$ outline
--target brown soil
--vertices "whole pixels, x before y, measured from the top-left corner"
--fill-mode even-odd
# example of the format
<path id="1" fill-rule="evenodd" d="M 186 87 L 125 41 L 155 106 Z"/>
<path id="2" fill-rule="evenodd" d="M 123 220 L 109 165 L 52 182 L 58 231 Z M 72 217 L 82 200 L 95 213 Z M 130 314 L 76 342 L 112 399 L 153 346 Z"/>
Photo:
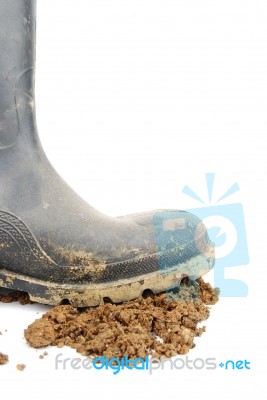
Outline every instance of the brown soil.
<path id="1" fill-rule="evenodd" d="M 44 359 L 48 354 L 49 353 L 45 351 L 43 354 L 39 355 L 39 359 Z"/>
<path id="2" fill-rule="evenodd" d="M 28 294 L 23 292 L 16 291 L 12 291 L 5 295 L 0 295 L 0 302 L 5 303 L 10 303 L 18 301 L 21 305 L 24 305 L 32 303 L 30 299 Z"/>
<path id="3" fill-rule="evenodd" d="M 26 367 L 26 365 L 24 364 L 19 364 L 16 366 L 17 370 L 21 371 L 25 371 L 24 370 Z"/>
<path id="4" fill-rule="evenodd" d="M 10 358 L 6 355 L 0 352 L 0 365 L 3 365 L 8 363 L 9 359 Z"/>
<path id="5" fill-rule="evenodd" d="M 152 295 L 135 300 L 120 304 L 103 303 L 94 308 L 78 308 L 68 305 L 58 306 L 49 311 L 29 326 L 25 331 L 25 338 L 32 347 L 39 348 L 51 345 L 62 347 L 66 345 L 75 349 L 83 355 L 93 357 L 100 356 L 121 358 L 127 356 L 131 359 L 139 357 L 144 358 L 148 355 L 155 357 L 171 357 L 178 354 L 185 354 L 195 346 L 194 339 L 205 331 L 205 327 L 198 328 L 198 323 L 208 318 L 210 313 L 208 305 L 215 304 L 218 300 L 218 292 L 200 278 L 197 284 L 184 280 L 177 293 L 170 292 L 166 294 Z"/>

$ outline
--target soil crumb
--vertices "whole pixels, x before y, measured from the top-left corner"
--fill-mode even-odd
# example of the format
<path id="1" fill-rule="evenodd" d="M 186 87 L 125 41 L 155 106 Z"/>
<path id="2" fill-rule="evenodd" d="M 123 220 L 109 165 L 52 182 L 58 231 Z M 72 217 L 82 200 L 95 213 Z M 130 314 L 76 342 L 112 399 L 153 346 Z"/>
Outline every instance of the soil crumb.
<path id="1" fill-rule="evenodd" d="M 26 367 L 26 365 L 24 364 L 18 364 L 16 367 L 18 371 L 24 371 Z"/>
<path id="2" fill-rule="evenodd" d="M 45 351 L 43 354 L 39 355 L 39 359 L 44 359 L 48 354 L 49 353 Z"/>
<path id="3" fill-rule="evenodd" d="M 5 303 L 19 302 L 22 306 L 23 305 L 34 303 L 30 300 L 28 293 L 16 291 L 10 291 L 10 292 L 4 295 L 0 295 L 0 302 Z"/>
<path id="4" fill-rule="evenodd" d="M 0 365 L 4 365 L 8 363 L 9 359 L 10 358 L 6 355 L 0 352 Z"/>
<path id="5" fill-rule="evenodd" d="M 26 339 L 30 346 L 37 348 L 45 347 L 51 345 L 60 347 L 67 346 L 75 349 L 84 356 L 97 357 L 104 356 L 109 359 L 114 357 L 121 358 L 127 356 L 131 359 L 138 358 L 144 358 L 149 355 L 156 357 L 170 357 L 180 354 L 185 354 L 195 346 L 194 338 L 205 332 L 205 327 L 198 327 L 198 323 L 207 319 L 210 314 L 209 305 L 215 304 L 218 300 L 218 290 L 212 288 L 210 284 L 205 283 L 201 277 L 197 282 L 192 282 L 185 278 L 176 292 L 172 291 L 163 294 L 155 295 L 151 294 L 122 304 L 103 303 L 93 308 L 77 308 L 70 305 L 59 305 L 46 313 L 27 328 L 24 333 Z"/>

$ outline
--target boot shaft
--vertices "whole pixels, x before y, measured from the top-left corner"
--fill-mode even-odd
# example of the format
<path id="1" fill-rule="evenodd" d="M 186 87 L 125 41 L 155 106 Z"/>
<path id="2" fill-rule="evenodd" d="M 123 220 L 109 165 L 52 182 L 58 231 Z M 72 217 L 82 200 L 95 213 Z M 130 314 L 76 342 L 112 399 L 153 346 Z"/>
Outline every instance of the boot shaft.
<path id="1" fill-rule="evenodd" d="M 36 0 L 0 0 L 0 149 L 9 148 L 15 144 L 20 134 L 24 131 L 29 134 L 35 130 L 34 99 L 34 79 L 35 57 L 36 5 Z"/>

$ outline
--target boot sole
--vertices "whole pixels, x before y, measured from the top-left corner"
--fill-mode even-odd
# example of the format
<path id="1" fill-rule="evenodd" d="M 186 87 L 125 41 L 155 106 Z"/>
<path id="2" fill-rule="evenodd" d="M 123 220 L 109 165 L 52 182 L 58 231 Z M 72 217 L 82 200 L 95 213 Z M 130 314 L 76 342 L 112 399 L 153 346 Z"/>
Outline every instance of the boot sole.
<path id="1" fill-rule="evenodd" d="M 51 305 L 59 305 L 68 302 L 72 305 L 77 307 L 96 306 L 105 300 L 109 300 L 114 303 L 119 303 L 135 299 L 147 292 L 158 293 L 178 287 L 182 279 L 188 276 L 191 280 L 195 280 L 210 271 L 214 263 L 214 258 L 208 258 L 202 255 L 196 255 L 185 262 L 170 268 L 162 272 L 158 271 L 129 279 L 124 279 L 102 284 L 61 284 L 44 281 L 20 275 L 4 270 L 0 270 L 0 286 L 10 289 L 23 291 L 28 293 L 32 301 L 39 303 Z"/>

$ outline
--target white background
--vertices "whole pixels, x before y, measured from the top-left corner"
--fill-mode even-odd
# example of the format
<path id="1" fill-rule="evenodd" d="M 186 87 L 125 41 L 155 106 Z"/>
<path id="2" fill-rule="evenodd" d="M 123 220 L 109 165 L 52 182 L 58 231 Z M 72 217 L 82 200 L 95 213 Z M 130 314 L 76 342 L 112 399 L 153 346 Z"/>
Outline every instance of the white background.
<path id="1" fill-rule="evenodd" d="M 251 371 L 226 371 L 218 368 L 214 371 L 172 371 L 167 368 L 152 375 L 141 371 L 122 372 L 114 377 L 111 371 L 55 371 L 54 356 L 62 351 L 66 357 L 76 357 L 76 353 L 67 349 L 48 349 L 49 356 L 42 360 L 37 357 L 43 352 L 28 348 L 23 338 L 23 329 L 49 307 L 35 305 L 21 306 L 0 304 L 1 313 L 0 324 L 0 350 L 10 355 L 10 364 L 0 368 L 1 393 L 23 394 L 23 398 L 45 398 L 57 396 L 64 398 L 125 398 L 170 396 L 179 399 L 183 394 L 192 399 L 252 398 L 266 399 L 266 297 L 266 177 L 266 147 L 264 140 L 267 130 L 267 2 L 261 0 L 38 0 L 37 83 L 37 112 L 40 137 L 50 159 L 62 176 L 88 202 L 103 212 L 113 216 L 159 208 L 188 208 L 199 206 L 180 192 L 186 183 L 206 200 L 205 172 L 216 172 L 215 197 L 219 197 L 236 180 L 242 189 L 227 201 L 243 203 L 245 213 L 250 255 L 250 266 L 234 268 L 227 273 L 246 282 L 249 288 L 248 298 L 224 298 L 213 308 L 206 332 L 188 356 L 194 358 L 216 357 L 217 361 L 245 359 L 251 361 Z M 16 363 L 28 364 L 23 373 L 16 370 Z"/>

